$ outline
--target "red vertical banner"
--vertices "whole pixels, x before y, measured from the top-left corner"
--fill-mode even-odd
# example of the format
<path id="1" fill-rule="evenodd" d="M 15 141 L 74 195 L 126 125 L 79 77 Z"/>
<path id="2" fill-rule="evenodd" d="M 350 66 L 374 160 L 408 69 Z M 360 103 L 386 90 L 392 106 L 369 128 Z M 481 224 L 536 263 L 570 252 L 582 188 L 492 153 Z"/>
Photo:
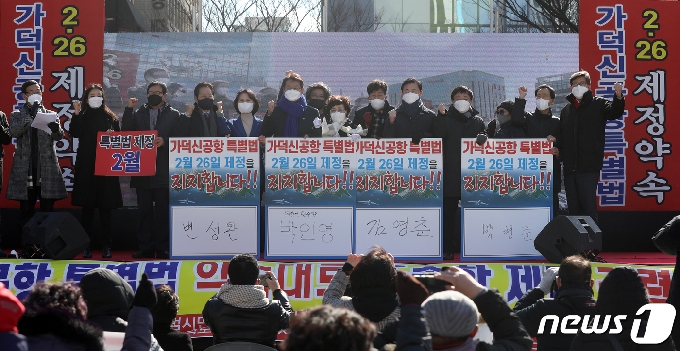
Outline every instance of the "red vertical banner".
<path id="1" fill-rule="evenodd" d="M 66 132 L 63 139 L 55 143 L 64 180 L 68 191 L 72 191 L 74 168 L 78 143 L 68 133 L 70 117 L 73 112 L 71 101 L 82 97 L 87 83 L 102 83 L 103 36 L 105 23 L 104 0 L 73 0 L 36 2 L 23 0 L 3 0 L 0 4 L 0 46 L 4 49 L 0 59 L 0 108 L 9 116 L 10 112 L 23 106 L 24 102 L 21 95 L 21 84 L 30 79 L 40 82 L 43 88 L 43 102 L 47 108 L 56 111 Z M 15 147 L 5 145 L 4 180 L 8 179 Z M 0 206 L 5 207 L 16 207 L 13 202 L 6 200 L 3 189 Z M 57 201 L 56 207 L 70 207 L 70 201 Z"/>
<path id="2" fill-rule="evenodd" d="M 680 148 L 680 133 L 674 132 L 680 128 L 680 121 L 672 117 L 674 112 L 680 110 L 680 100 L 673 98 L 668 88 L 680 79 L 680 53 L 680 26 L 676 14 L 680 13 L 680 2 L 627 0 L 600 0 L 580 2 L 579 66 L 591 74 L 591 88 L 595 94 L 610 99 L 614 96 L 613 84 L 625 81 L 626 111 L 620 120 L 608 121 L 605 132 L 605 152 L 603 168 L 597 192 L 601 210 L 652 211 L 680 211 L 680 187 L 680 164 L 677 156 L 680 151 L 673 152 L 673 147 Z"/>

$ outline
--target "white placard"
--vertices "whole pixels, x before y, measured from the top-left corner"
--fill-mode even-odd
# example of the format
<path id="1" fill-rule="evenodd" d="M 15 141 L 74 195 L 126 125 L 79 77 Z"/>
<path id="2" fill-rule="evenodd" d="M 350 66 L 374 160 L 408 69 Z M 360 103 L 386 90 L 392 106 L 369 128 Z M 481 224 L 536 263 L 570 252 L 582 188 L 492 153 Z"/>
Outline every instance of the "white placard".
<path id="1" fill-rule="evenodd" d="M 345 257 L 352 252 L 353 216 L 353 207 L 335 207 L 331 208 L 315 207 L 268 207 L 267 220 L 268 226 L 266 256 L 285 257 Z"/>
<path id="2" fill-rule="evenodd" d="M 534 239 L 550 221 L 551 211 L 550 207 L 537 207 L 533 208 L 464 208 L 464 230 L 463 255 L 467 257 L 481 257 L 542 256 L 534 247 Z"/>
<path id="3" fill-rule="evenodd" d="M 172 241 L 171 254 L 172 258 L 187 257 L 204 257 L 233 256 L 238 254 L 247 253 L 259 255 L 258 238 L 258 208 L 254 206 L 209 207 L 205 206 L 172 206 L 171 211 L 171 225 Z"/>
<path id="4" fill-rule="evenodd" d="M 429 257 L 438 258 L 442 255 L 440 208 L 392 208 L 372 209 L 356 208 L 356 240 L 355 253 L 366 253 L 373 245 L 379 245 L 398 258 L 425 258 Z"/>

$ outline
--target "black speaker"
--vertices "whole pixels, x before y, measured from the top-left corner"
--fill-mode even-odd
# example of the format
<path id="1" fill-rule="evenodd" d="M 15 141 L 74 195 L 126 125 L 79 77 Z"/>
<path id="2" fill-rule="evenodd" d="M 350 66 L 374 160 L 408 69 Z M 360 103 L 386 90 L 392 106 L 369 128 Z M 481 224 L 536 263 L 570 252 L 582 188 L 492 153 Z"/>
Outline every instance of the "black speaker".
<path id="1" fill-rule="evenodd" d="M 661 228 L 657 232 L 652 238 L 655 245 L 658 249 L 668 255 L 675 256 L 678 248 L 678 238 L 680 235 L 680 216 L 676 216 L 667 223 Z"/>
<path id="2" fill-rule="evenodd" d="M 45 256 L 52 259 L 63 260 L 73 259 L 86 248 L 89 246 L 90 242 L 89 238 L 82 226 L 74 216 L 67 212 L 37 212 L 23 228 L 23 235 L 22 237 L 24 246 L 33 245 L 39 246 Z"/>
<path id="3" fill-rule="evenodd" d="M 573 255 L 582 254 L 587 251 L 594 250 L 601 250 L 602 246 L 602 232 L 592 218 L 588 216 L 558 216 L 546 225 L 534 240 L 534 247 L 548 260 L 552 263 L 560 263 L 566 257 Z"/>

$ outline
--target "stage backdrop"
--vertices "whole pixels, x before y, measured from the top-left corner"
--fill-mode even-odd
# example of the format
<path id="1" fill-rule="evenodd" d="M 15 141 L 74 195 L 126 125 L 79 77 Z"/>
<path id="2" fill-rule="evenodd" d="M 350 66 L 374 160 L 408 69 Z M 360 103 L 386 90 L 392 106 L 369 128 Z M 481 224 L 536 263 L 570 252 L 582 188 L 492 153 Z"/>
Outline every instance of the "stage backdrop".
<path id="1" fill-rule="evenodd" d="M 206 301 L 215 295 L 228 278 L 228 261 L 201 260 L 126 262 L 23 260 L 2 260 L 0 264 L 0 281 L 21 298 L 25 297 L 36 282 L 42 280 L 57 282 L 66 281 L 79 282 L 84 274 L 93 268 L 104 267 L 114 270 L 136 290 L 138 281 L 144 272 L 155 285 L 167 284 L 176 291 L 180 299 L 180 310 L 173 327 L 189 334 L 193 337 L 211 336 L 210 331 L 203 322 L 202 311 Z M 288 295 L 294 310 L 298 311 L 321 305 L 323 295 L 334 274 L 342 267 L 343 262 L 304 262 L 294 263 L 272 262 L 260 262 L 261 272 L 270 271 L 276 275 L 283 289 Z M 496 288 L 509 303 L 514 304 L 528 291 L 539 284 L 543 271 L 550 265 L 522 263 L 499 263 L 495 264 L 468 263 L 457 266 L 467 271 L 481 284 L 489 288 Z M 649 292 L 650 301 L 660 303 L 665 302 L 668 296 L 673 272 L 673 266 L 632 266 L 640 275 Z M 440 271 L 444 265 L 421 265 L 396 263 L 397 269 L 414 274 L 430 274 Z M 593 276 L 596 292 L 604 276 L 617 264 L 593 263 Z"/>
<path id="2" fill-rule="evenodd" d="M 28 80 L 37 80 L 43 87 L 43 102 L 46 108 L 56 111 L 65 130 L 68 131 L 70 118 L 73 111 L 71 101 L 82 97 L 87 84 L 101 81 L 104 27 L 104 0 L 84 0 L 50 1 L 3 0 L 0 5 L 0 45 L 3 51 L 0 57 L 0 107 L 7 115 L 8 121 L 10 112 L 24 105 L 21 95 L 21 84 Z M 64 179 L 68 192 L 72 190 L 78 140 L 66 134 L 61 141 L 55 142 Z M 9 177 L 15 145 L 3 146 L 5 152 L 3 178 L 5 185 Z M 3 186 L 0 207 L 18 207 L 18 203 L 5 199 L 6 187 Z M 70 207 L 70 201 L 58 201 L 56 207 Z"/>

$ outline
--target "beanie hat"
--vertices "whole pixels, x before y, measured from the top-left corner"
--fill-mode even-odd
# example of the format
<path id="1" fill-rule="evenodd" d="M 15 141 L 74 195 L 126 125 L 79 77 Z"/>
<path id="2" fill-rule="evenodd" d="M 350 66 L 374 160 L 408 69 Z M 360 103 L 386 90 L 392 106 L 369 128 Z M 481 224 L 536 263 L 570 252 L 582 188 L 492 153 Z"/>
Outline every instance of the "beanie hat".
<path id="1" fill-rule="evenodd" d="M 112 270 L 104 268 L 96 268 L 87 272 L 81 279 L 79 285 L 84 299 L 87 305 L 88 318 L 103 315 L 115 316 L 127 320 L 129 311 L 135 295 L 131 286 L 122 277 Z"/>
<path id="2" fill-rule="evenodd" d="M 616 267 L 609 272 L 600 285 L 596 306 L 599 312 L 605 314 L 617 315 L 621 314 L 630 315 L 634 315 L 640 307 L 650 302 L 647 290 L 640 277 L 636 271 L 629 267 Z"/>
<path id="3" fill-rule="evenodd" d="M 501 102 L 497 109 L 499 108 L 503 108 L 509 112 L 511 114 L 514 106 L 514 101 L 510 100 L 506 100 L 502 102 Z"/>
<path id="4" fill-rule="evenodd" d="M 12 332 L 16 333 L 18 332 L 17 323 L 25 311 L 25 307 L 19 300 L 10 290 L 5 288 L 4 284 L 0 282 L 0 317 L 0 333 Z"/>
<path id="5" fill-rule="evenodd" d="M 476 305 L 471 299 L 456 291 L 449 290 L 447 291 L 439 292 L 432 295 L 423 302 L 422 307 L 425 313 L 425 317 L 432 334 L 447 337 L 459 337 L 470 336 L 477 326 L 478 320 L 478 311 Z"/>

